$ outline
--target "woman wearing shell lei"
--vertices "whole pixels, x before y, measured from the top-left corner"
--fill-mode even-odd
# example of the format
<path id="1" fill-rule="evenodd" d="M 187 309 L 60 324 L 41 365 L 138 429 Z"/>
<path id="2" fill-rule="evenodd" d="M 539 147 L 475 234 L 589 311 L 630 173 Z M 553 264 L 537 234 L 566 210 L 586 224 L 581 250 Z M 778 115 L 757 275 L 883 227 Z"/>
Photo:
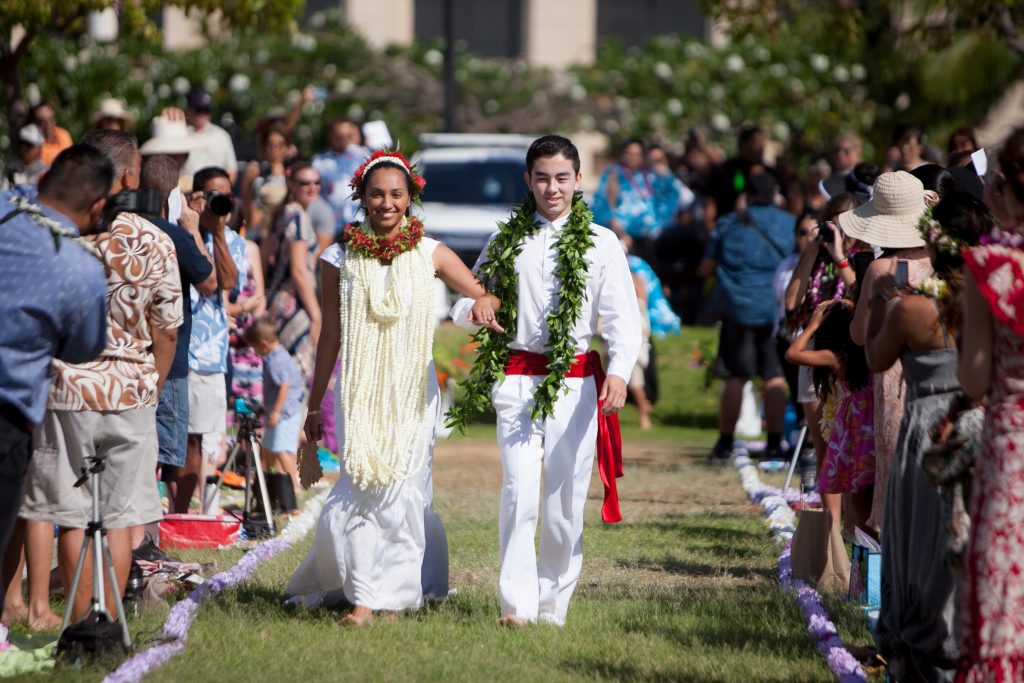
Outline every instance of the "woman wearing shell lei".
<path id="1" fill-rule="evenodd" d="M 447 595 L 447 548 L 443 525 L 432 509 L 431 462 L 439 393 L 432 359 L 434 274 L 475 303 L 470 314 L 476 323 L 500 330 L 495 320 L 500 302 L 488 293 L 450 248 L 424 236 L 422 221 L 409 215 L 409 208 L 422 192 L 424 181 L 400 153 L 381 151 L 372 155 L 356 173 L 351 183 L 367 217 L 361 225 L 348 225 L 339 242 L 321 255 L 323 327 L 318 345 L 310 405 L 320 405 L 337 358 L 341 360 L 335 400 L 342 471 L 322 511 L 311 551 L 290 580 L 286 591 L 308 606 L 348 602 L 356 607 L 340 622 L 344 625 L 363 625 L 377 612 L 419 608 L 425 594 L 438 598 Z M 323 438 L 319 411 L 309 411 L 305 429 L 311 444 Z M 303 458 L 303 473 L 310 470 L 311 448 Z"/>

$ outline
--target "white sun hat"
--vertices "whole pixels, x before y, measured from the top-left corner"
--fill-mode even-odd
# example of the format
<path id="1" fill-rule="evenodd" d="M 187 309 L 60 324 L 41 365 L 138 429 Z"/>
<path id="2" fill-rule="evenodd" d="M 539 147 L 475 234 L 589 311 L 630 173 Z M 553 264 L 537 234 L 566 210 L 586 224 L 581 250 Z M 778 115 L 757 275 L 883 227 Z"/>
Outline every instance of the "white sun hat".
<path id="1" fill-rule="evenodd" d="M 880 174 L 874 184 L 871 199 L 863 204 L 838 216 L 838 224 L 845 234 L 874 246 L 885 248 L 907 248 L 924 247 L 925 243 L 918 229 L 919 222 L 926 208 L 924 187 L 919 179 L 904 170 Z"/>
<path id="2" fill-rule="evenodd" d="M 91 125 L 95 126 L 98 122 L 104 118 L 120 119 L 124 122 L 126 128 L 130 128 L 134 125 L 135 119 L 131 111 L 125 108 L 124 104 L 119 98 L 107 97 L 102 100 L 98 109 L 92 116 L 90 120 Z"/>
<path id="3" fill-rule="evenodd" d="M 153 136 L 139 148 L 142 155 L 171 154 L 186 154 L 197 148 L 201 144 L 189 133 L 184 120 L 170 120 L 162 116 L 156 116 L 152 121 Z"/>

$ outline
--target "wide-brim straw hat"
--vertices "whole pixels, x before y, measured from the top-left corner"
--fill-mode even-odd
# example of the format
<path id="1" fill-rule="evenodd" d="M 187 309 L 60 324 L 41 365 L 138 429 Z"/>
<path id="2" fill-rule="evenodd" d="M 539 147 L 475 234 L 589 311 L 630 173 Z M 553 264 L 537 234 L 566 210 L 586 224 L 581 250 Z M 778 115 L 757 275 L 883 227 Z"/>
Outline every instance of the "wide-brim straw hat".
<path id="1" fill-rule="evenodd" d="M 126 109 L 122 101 L 116 98 L 110 97 L 102 100 L 98 109 L 92 116 L 90 120 L 91 125 L 95 126 L 99 121 L 105 118 L 119 119 L 124 121 L 126 129 L 134 126 L 135 120 L 134 116 L 130 111 Z"/>
<path id="2" fill-rule="evenodd" d="M 881 174 L 875 181 L 871 199 L 863 204 L 838 216 L 838 224 L 845 234 L 874 246 L 897 249 L 923 247 L 925 243 L 919 231 L 919 222 L 926 208 L 924 187 L 919 179 L 903 170 Z"/>
<path id="3" fill-rule="evenodd" d="M 169 120 L 162 116 L 156 116 L 152 122 L 153 136 L 140 147 L 140 154 L 147 155 L 166 154 L 170 155 L 177 154 L 187 154 L 202 144 L 189 133 L 184 120 Z"/>

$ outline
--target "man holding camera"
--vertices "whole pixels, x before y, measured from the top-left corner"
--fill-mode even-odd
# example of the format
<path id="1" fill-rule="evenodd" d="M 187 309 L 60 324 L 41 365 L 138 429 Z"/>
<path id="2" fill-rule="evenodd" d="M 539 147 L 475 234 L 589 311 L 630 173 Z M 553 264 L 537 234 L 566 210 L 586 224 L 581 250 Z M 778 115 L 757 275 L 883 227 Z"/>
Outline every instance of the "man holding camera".
<path id="1" fill-rule="evenodd" d="M 0 194 L 0 288 L 4 293 L 0 303 L 0 395 L 0 552 L 7 546 L 16 522 L 32 450 L 32 431 L 43 420 L 52 359 L 57 358 L 67 362 L 83 362 L 97 357 L 105 346 L 107 326 L 106 283 L 101 262 L 79 243 L 79 234 L 91 230 L 100 218 L 113 177 L 113 166 L 98 150 L 82 145 L 74 145 L 58 155 L 48 173 L 41 179 L 38 196 L 21 188 Z M 21 570 L 15 578 L 18 592 L 21 587 Z M 3 599 L 5 584 L 0 581 L 0 603 Z M 17 547 L 11 549 L 20 554 L 20 538 Z"/>
<path id="2" fill-rule="evenodd" d="M 720 436 L 710 456 L 711 463 L 727 463 L 736 450 L 733 444 L 735 427 L 740 413 L 744 384 L 754 376 L 763 378 L 767 440 L 765 459 L 784 459 L 781 446 L 786 396 L 786 386 L 773 332 L 776 308 L 772 279 L 777 265 L 794 250 L 793 228 L 795 217 L 775 206 L 779 186 L 775 176 L 765 170 L 751 175 L 746 180 L 735 211 L 721 216 L 717 221 L 698 272 L 699 277 L 715 276 L 714 309 L 721 321 L 717 370 L 725 385 L 721 399 L 719 418 Z"/>
<path id="3" fill-rule="evenodd" d="M 34 453 L 20 516 L 60 526 L 57 563 L 65 588 L 69 588 L 86 528 L 91 518 L 92 497 L 88 487 L 73 487 L 89 457 L 106 456 L 100 507 L 121 594 L 127 581 L 131 558 L 130 528 L 161 519 L 162 512 L 154 475 L 157 455 L 156 410 L 158 396 L 174 356 L 177 329 L 182 323 L 182 294 L 173 242 L 165 233 L 136 213 L 121 209 L 113 217 L 108 209 L 109 227 L 94 243 L 107 273 L 108 332 L 106 346 L 96 361 L 77 364 L 55 361 L 46 413 L 34 441 Z M 88 133 L 82 141 L 100 150 L 114 164 L 113 207 L 134 207 L 142 160 L 133 137 L 121 131 L 99 130 Z M 75 621 L 84 615 L 91 599 L 92 565 L 87 561 L 72 610 Z M 108 586 L 108 604 L 115 604 Z"/>
<path id="4" fill-rule="evenodd" d="M 178 470 L 185 464 L 189 421 L 188 368 L 188 353 L 192 324 L 192 287 L 207 297 L 218 292 L 217 277 L 199 229 L 199 215 L 187 206 L 180 206 L 180 224 L 168 222 L 169 200 L 175 193 L 181 197 L 178 187 L 179 165 L 170 155 L 156 154 L 144 158 L 139 186 L 153 191 L 159 208 L 145 217 L 166 233 L 174 243 L 183 293 L 183 322 L 178 331 L 177 347 L 171 367 L 159 397 L 156 416 L 162 480 L 167 486 L 169 500 L 173 506 Z M 157 527 L 148 529 L 150 538 L 146 540 L 141 532 L 133 535 L 133 556 L 137 559 L 153 561 L 167 557 L 156 547 L 160 532 Z"/>
<path id="5" fill-rule="evenodd" d="M 202 478 L 204 458 L 210 462 L 219 456 L 225 428 L 227 407 L 225 378 L 229 340 L 228 323 L 222 291 L 235 289 L 246 266 L 246 241 L 226 224 L 232 209 L 231 181 L 226 170 L 218 167 L 200 169 L 193 177 L 193 189 L 188 202 L 189 207 L 199 214 L 199 228 L 208 254 L 212 255 L 218 288 L 208 296 L 193 288 L 191 292 L 192 306 L 192 323 L 188 359 L 189 372 L 188 377 L 189 409 L 188 443 L 185 464 L 178 472 L 173 510 L 178 513 L 187 513 L 194 490 Z"/>

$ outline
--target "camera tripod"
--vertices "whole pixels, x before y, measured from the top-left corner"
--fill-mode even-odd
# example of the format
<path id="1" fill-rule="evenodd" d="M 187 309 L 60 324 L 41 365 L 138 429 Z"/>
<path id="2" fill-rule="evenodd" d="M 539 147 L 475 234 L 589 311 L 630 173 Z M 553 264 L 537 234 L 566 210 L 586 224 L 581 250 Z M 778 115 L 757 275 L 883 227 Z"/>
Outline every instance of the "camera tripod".
<path id="1" fill-rule="evenodd" d="M 244 399 L 238 397 L 235 404 L 235 410 L 239 425 L 236 442 L 231 450 L 215 485 L 218 490 L 222 484 L 225 474 L 233 467 L 240 452 L 244 451 L 245 479 L 245 491 L 242 515 L 243 527 L 248 529 L 245 523 L 251 519 L 254 500 L 252 476 L 255 470 L 256 480 L 270 534 L 275 535 L 275 529 L 264 472 L 260 455 L 260 445 L 256 431 L 259 426 L 259 421 L 255 413 Z M 209 514 L 213 501 L 213 495 L 204 500 L 203 514 Z"/>
<path id="2" fill-rule="evenodd" d="M 104 564 L 114 598 L 122 634 L 122 643 L 127 650 L 132 645 L 128 629 L 126 615 L 107 537 L 107 530 L 103 525 L 100 509 L 101 474 L 105 469 L 106 455 L 96 455 L 86 458 L 91 465 L 82 469 L 82 475 L 73 486 L 78 489 L 91 479 L 92 501 L 92 517 L 85 531 L 85 537 L 79 555 L 69 593 L 60 630 L 62 634 L 70 624 L 74 604 L 89 548 L 93 547 L 93 558 L 92 597 L 89 611 L 98 616 L 105 617 L 108 622 L 113 621 L 107 608 L 104 591 Z"/>

